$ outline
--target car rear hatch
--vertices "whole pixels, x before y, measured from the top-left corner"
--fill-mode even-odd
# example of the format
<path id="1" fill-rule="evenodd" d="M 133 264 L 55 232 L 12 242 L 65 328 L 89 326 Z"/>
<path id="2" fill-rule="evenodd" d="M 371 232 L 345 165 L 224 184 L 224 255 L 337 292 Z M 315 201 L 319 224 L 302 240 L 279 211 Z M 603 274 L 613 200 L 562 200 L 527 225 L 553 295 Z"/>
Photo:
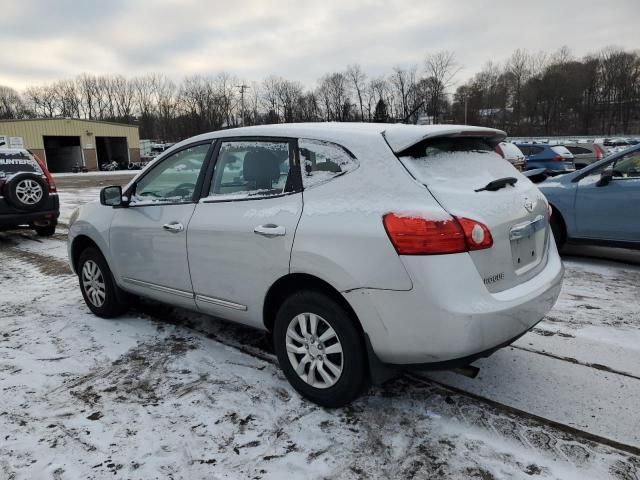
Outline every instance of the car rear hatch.
<path id="1" fill-rule="evenodd" d="M 498 292 L 515 286 L 535 276 L 546 264 L 549 239 L 548 205 L 543 196 L 531 182 L 493 150 L 505 133 L 494 129 L 476 129 L 437 133 L 415 139 L 414 143 L 389 141 L 385 131 L 385 137 L 394 152 L 412 176 L 425 186 L 442 207 L 455 217 L 471 219 L 482 223 L 488 228 L 493 239 L 493 244 L 490 248 L 468 251 L 488 290 L 492 292 Z M 496 180 L 500 188 L 494 189 L 490 184 Z"/>
<path id="2" fill-rule="evenodd" d="M 568 170 L 575 170 L 575 157 L 566 147 L 562 146 L 553 146 L 550 147 L 554 154 L 553 160 L 555 161 L 562 162 L 563 166 Z"/>

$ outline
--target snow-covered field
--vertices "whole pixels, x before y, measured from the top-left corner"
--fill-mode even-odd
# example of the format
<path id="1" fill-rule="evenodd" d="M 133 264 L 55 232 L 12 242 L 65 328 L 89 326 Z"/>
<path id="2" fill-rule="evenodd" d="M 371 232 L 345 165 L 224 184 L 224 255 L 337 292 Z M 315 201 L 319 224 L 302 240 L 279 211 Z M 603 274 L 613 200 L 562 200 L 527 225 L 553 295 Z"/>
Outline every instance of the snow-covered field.
<path id="1" fill-rule="evenodd" d="M 634 265 L 567 256 L 567 273 L 561 299 L 545 320 L 513 346 L 475 364 L 483 368 L 475 380 L 447 372 L 407 376 L 370 392 L 347 409 L 326 410 L 304 401 L 288 386 L 262 333 L 184 311 L 143 302 L 122 318 L 107 321 L 90 315 L 66 263 L 64 224 L 53 238 L 42 240 L 27 232 L 0 233 L 0 479 L 157 478 L 399 478 L 543 478 L 576 479 L 608 478 L 639 479 L 640 463 L 640 269 Z M 61 190 L 63 225 L 74 207 L 97 197 L 98 188 Z"/>

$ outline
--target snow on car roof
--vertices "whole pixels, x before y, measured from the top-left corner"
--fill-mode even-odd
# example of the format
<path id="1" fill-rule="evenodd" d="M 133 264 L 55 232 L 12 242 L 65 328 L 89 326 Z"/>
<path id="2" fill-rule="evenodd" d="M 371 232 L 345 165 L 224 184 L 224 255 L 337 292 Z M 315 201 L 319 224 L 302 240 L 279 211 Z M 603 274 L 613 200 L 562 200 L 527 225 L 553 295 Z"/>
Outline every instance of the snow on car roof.
<path id="1" fill-rule="evenodd" d="M 348 146 L 355 143 L 367 142 L 373 136 L 383 136 L 393 151 L 398 153 L 423 140 L 432 137 L 469 134 L 501 139 L 507 136 L 503 131 L 489 128 L 460 125 L 417 125 L 351 122 L 321 122 L 316 123 L 298 123 L 263 125 L 237 128 L 207 133 L 180 143 L 174 146 L 178 148 L 193 141 L 236 136 L 262 136 L 266 135 L 287 137 L 292 136 L 331 140 Z"/>
<path id="2" fill-rule="evenodd" d="M 29 155 L 29 153 L 27 150 L 23 149 L 10 148 L 4 147 L 0 147 L 0 155 L 2 154 L 6 155 L 8 154 L 13 155 L 20 154 Z"/>

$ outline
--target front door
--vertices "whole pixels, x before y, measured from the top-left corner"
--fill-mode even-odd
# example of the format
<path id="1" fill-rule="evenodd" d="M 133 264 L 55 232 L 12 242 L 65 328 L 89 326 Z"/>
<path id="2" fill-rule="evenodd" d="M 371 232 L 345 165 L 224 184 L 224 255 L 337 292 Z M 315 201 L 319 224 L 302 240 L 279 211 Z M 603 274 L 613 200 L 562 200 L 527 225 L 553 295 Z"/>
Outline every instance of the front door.
<path id="1" fill-rule="evenodd" d="M 578 237 L 583 238 L 621 241 L 640 242 L 640 150 L 635 150 L 594 171 L 579 181 L 576 198 L 576 221 Z M 609 171 L 612 175 L 611 179 L 607 185 L 598 184 L 602 171 Z"/>
<path id="2" fill-rule="evenodd" d="M 133 188 L 129 190 L 130 202 L 128 207 L 116 209 L 110 231 L 111 251 L 117 276 L 125 289 L 173 304 L 195 308 L 186 250 L 186 229 L 195 208 L 194 198 L 201 178 L 210 143 L 187 147 L 163 159 L 136 182 Z"/>
<path id="3" fill-rule="evenodd" d="M 210 314 L 261 328 L 263 302 L 269 287 L 279 278 L 287 274 L 296 227 L 302 211 L 302 195 L 299 188 L 299 175 L 292 174 L 294 161 L 294 143 L 287 139 L 255 139 L 223 140 L 217 150 L 215 166 L 209 182 L 189 224 L 187 242 L 193 288 L 198 308 Z"/>

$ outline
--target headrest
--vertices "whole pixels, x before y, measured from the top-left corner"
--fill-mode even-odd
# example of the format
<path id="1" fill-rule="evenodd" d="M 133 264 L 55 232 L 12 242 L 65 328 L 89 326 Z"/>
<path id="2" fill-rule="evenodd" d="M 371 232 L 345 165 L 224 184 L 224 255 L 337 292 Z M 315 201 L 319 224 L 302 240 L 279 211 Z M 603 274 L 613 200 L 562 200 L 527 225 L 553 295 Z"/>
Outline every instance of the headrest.
<path id="1" fill-rule="evenodd" d="M 280 176 L 280 162 L 274 154 L 266 150 L 249 151 L 245 155 L 243 169 L 243 176 L 246 181 L 254 181 L 261 184 L 278 180 Z"/>

